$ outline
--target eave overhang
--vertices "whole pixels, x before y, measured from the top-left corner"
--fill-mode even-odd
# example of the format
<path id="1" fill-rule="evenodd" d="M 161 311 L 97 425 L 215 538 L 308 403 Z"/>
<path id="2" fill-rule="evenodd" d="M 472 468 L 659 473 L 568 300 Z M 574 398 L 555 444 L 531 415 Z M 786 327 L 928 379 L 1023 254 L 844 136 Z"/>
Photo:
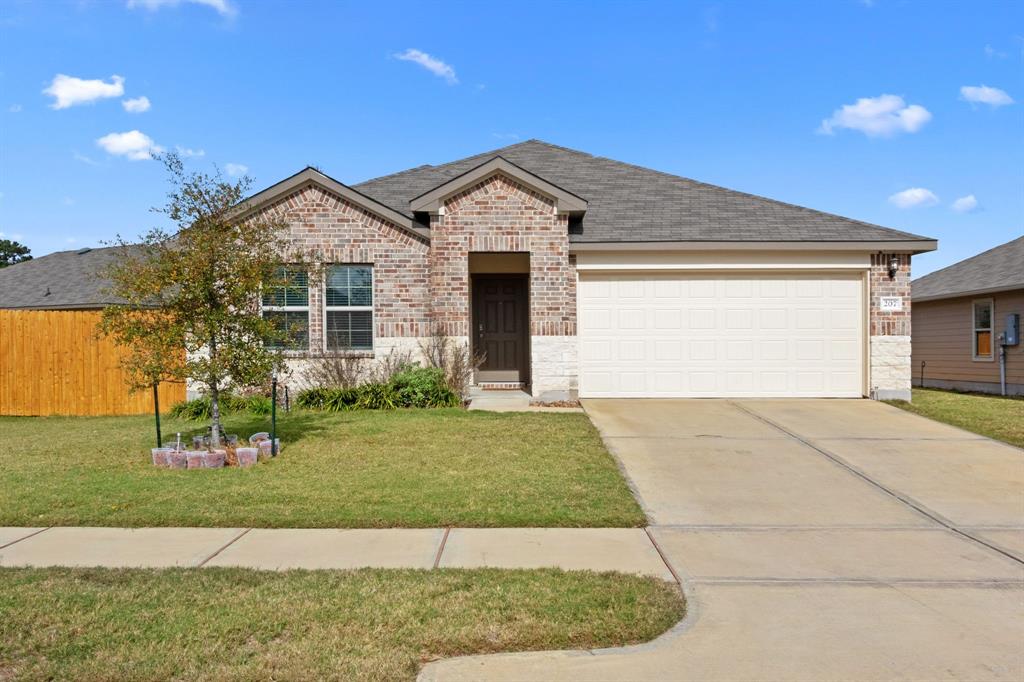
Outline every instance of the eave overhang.
<path id="1" fill-rule="evenodd" d="M 936 250 L 938 246 L 938 240 L 877 241 L 802 241 L 642 241 L 620 242 L 570 242 L 569 249 L 570 253 L 601 251 L 790 251 L 853 251 L 918 254 Z"/>

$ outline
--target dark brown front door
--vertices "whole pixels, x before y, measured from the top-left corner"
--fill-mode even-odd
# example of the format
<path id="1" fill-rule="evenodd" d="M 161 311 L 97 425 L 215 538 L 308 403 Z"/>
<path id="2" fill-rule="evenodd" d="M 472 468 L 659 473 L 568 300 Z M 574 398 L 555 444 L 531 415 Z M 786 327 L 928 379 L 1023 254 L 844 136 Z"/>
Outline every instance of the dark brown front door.
<path id="1" fill-rule="evenodd" d="M 525 276 L 476 276 L 473 283 L 474 299 L 474 317 L 475 349 L 486 357 L 477 374 L 477 381 L 486 382 L 526 381 L 527 305 L 527 284 Z"/>

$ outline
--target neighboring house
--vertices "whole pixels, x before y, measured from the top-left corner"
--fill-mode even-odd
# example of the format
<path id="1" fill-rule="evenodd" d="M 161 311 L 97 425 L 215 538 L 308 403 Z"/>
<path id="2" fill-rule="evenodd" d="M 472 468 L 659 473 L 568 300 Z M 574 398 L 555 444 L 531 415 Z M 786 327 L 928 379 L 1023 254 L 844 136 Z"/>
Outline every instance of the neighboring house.
<path id="1" fill-rule="evenodd" d="M 308 356 L 344 352 L 377 360 L 395 350 L 417 354 L 421 343 L 438 329 L 486 355 L 476 381 L 486 387 L 524 387 L 542 401 L 580 397 L 911 397 L 910 256 L 937 248 L 934 240 L 532 140 L 439 166 L 422 166 L 349 187 L 310 167 L 249 198 L 241 207 L 244 216 L 266 211 L 289 222 L 291 238 L 328 265 L 319 279 L 295 272 L 292 286 L 264 298 L 265 314 L 283 319 L 294 332 L 289 356 L 296 371 Z M 0 307 L 8 307 L 11 298 L 0 283 Z M 25 294 L 38 301 L 41 281 Z"/>
<path id="2" fill-rule="evenodd" d="M 913 385 L 994 393 L 1000 393 L 1000 336 L 1006 332 L 1007 318 L 1013 314 L 1024 319 L 1024 236 L 1012 241 L 920 278 L 912 283 L 913 315 Z M 1005 347 L 1006 394 L 1024 395 L 1024 344 Z"/>
<path id="3" fill-rule="evenodd" d="M 248 199 L 247 212 L 267 211 L 287 219 L 294 240 L 330 264 L 321 282 L 296 274 L 295 286 L 266 302 L 266 314 L 285 318 L 296 332 L 296 367 L 306 353 L 349 352 L 378 358 L 396 348 L 415 353 L 436 327 L 487 355 L 476 381 L 487 387 L 525 387 L 543 401 L 575 397 L 910 397 L 910 256 L 937 248 L 935 240 L 743 193 L 532 140 L 439 166 L 422 166 L 349 187 L 310 167 Z"/>
<path id="4" fill-rule="evenodd" d="M 96 329 L 103 307 L 118 302 L 103 291 L 108 284 L 98 277 L 103 268 L 122 256 L 124 248 L 112 247 L 54 253 L 0 269 L 0 414 L 31 415 L 87 415 L 152 413 L 152 392 L 129 392 L 126 374 L 119 365 L 124 352 L 111 340 L 99 337 Z M 160 387 L 160 403 L 166 407 L 185 398 L 184 384 L 165 384 Z"/>

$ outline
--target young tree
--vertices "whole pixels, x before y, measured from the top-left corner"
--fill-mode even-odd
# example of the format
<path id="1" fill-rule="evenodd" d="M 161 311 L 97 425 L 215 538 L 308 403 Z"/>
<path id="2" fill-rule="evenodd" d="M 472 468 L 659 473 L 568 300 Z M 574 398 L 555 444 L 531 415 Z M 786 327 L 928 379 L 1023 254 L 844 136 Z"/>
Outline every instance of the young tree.
<path id="1" fill-rule="evenodd" d="M 0 239 L 0 269 L 23 261 L 32 260 L 29 248 L 16 241 L 5 239 Z"/>
<path id="2" fill-rule="evenodd" d="M 246 214 L 240 205 L 252 182 L 246 177 L 232 183 L 218 174 L 186 173 L 180 158 L 174 153 L 161 157 L 170 175 L 171 187 L 166 206 L 152 209 L 168 217 L 178 228 L 173 232 L 156 227 L 134 244 L 117 237 L 116 245 L 123 247 L 124 256 L 102 273 L 111 283 L 109 293 L 125 302 L 104 309 L 101 330 L 129 349 L 124 364 L 130 373 L 134 388 L 151 387 L 155 382 L 192 380 L 202 384 L 211 401 L 211 439 L 214 446 L 220 446 L 220 399 L 227 386 L 250 386 L 264 383 L 271 371 L 282 366 L 282 355 L 267 340 L 286 341 L 289 333 L 261 315 L 260 293 L 287 284 L 286 264 L 303 267 L 307 259 L 290 245 L 286 237 L 286 223 L 279 217 Z"/>

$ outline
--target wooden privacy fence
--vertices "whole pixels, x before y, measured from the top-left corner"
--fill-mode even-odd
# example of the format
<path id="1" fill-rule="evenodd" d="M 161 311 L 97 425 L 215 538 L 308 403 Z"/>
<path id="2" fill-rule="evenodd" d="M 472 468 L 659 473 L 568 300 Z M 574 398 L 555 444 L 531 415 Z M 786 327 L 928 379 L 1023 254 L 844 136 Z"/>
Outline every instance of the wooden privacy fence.
<path id="1" fill-rule="evenodd" d="M 0 310 L 0 415 L 120 415 L 153 413 L 152 389 L 130 393 L 120 361 L 125 352 L 111 340 L 96 335 L 101 313 L 95 310 Z M 184 384 L 161 384 L 159 398 L 162 411 L 186 397 Z"/>

